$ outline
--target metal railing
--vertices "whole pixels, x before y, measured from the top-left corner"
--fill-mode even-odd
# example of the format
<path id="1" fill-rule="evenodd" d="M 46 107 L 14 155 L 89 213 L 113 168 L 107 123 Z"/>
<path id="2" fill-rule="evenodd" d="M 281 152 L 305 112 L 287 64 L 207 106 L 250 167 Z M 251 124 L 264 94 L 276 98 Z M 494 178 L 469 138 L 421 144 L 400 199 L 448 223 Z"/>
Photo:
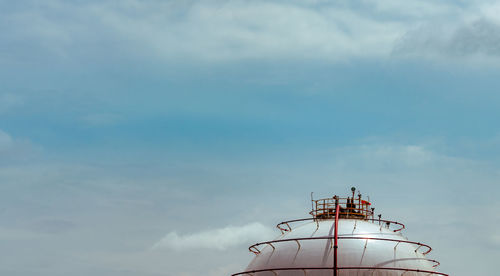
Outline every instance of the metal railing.
<path id="1" fill-rule="evenodd" d="M 412 272 L 425 274 L 430 275 L 450 276 L 447 274 L 434 271 L 415 269 L 402 268 L 390 267 L 338 267 L 337 270 L 371 270 L 375 271 L 380 270 L 391 271 L 395 271 Z M 272 272 L 276 275 L 278 274 L 274 271 L 303 271 L 306 276 L 306 271 L 311 270 L 334 270 L 334 268 L 322 267 L 297 267 L 293 268 L 277 268 L 267 269 L 253 270 L 232 274 L 232 276 L 245 275 L 252 275 L 259 272 Z"/>
<path id="2" fill-rule="evenodd" d="M 270 245 L 275 250 L 274 244 L 278 243 L 289 242 L 296 242 L 299 250 L 301 247 L 300 241 L 313 240 L 332 240 L 335 238 L 332 236 L 324 236 L 322 237 L 313 237 L 297 238 L 276 240 L 261 242 L 254 244 L 249 247 L 249 251 L 257 255 L 261 253 L 261 251 L 258 247 L 262 245 Z M 393 242 L 397 243 L 395 249 L 400 243 L 407 244 L 412 244 L 417 246 L 415 253 L 422 247 L 426 249 L 426 251 L 420 253 L 426 255 L 432 251 L 432 247 L 428 245 L 423 243 L 404 240 L 394 239 L 381 238 L 371 237 L 362 237 L 346 236 L 348 237 L 339 236 L 338 239 L 341 240 L 371 240 L 382 241 Z"/>
<path id="3" fill-rule="evenodd" d="M 310 213 L 314 218 L 319 219 L 330 219 L 335 217 L 336 200 L 340 206 L 339 218 L 353 218 L 362 219 L 373 218 L 374 214 L 373 209 L 370 208 L 371 204 L 370 202 L 361 199 L 361 195 L 356 198 L 352 197 L 342 198 L 334 197 L 315 200 L 312 200 L 313 205 L 313 209 Z"/>
<path id="4" fill-rule="evenodd" d="M 293 227 L 292 226 L 293 223 L 307 221 L 315 221 L 318 219 L 314 218 L 306 218 L 302 219 L 298 219 L 280 222 L 280 223 L 275 226 L 283 233 L 292 231 Z M 369 221 L 376 223 L 379 222 L 379 225 L 385 225 L 388 229 L 392 225 L 397 225 L 398 228 L 394 229 L 390 229 L 394 232 L 398 232 L 404 230 L 406 226 L 402 223 L 395 221 L 386 220 L 370 218 L 366 218 L 368 219 L 363 219 Z"/>

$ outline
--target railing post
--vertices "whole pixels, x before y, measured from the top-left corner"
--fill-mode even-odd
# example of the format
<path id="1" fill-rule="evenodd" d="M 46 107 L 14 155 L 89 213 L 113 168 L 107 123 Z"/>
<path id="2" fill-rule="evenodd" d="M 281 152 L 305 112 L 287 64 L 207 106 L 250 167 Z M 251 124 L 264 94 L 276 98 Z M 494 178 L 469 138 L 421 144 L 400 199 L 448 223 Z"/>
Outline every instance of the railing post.
<path id="1" fill-rule="evenodd" d="M 335 216 L 335 220 L 334 239 L 334 258 L 333 275 L 336 276 L 337 276 L 338 264 L 337 260 L 338 238 L 338 225 L 340 208 L 339 201 L 338 197 L 336 197 L 335 202 L 335 209 L 336 207 Z"/>

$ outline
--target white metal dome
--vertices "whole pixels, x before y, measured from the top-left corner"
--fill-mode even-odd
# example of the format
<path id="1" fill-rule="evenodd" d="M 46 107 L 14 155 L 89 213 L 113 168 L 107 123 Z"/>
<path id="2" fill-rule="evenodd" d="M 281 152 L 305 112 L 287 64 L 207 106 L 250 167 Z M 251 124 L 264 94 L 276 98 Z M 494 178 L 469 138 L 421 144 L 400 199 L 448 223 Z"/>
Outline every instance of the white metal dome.
<path id="1" fill-rule="evenodd" d="M 448 275 L 436 271 L 435 267 L 440 263 L 425 256 L 432 250 L 428 245 L 407 240 L 400 232 L 405 226 L 400 223 L 373 218 L 373 209 L 369 208 L 371 204 L 363 199 L 360 194 L 357 199 L 336 197 L 317 200 L 313 200 L 312 218 L 289 221 L 280 223 L 277 227 L 282 231 L 282 235 L 271 241 L 266 241 L 253 245 L 248 249 L 257 255 L 244 271 L 233 275 L 242 275 L 269 276 L 282 275 L 293 276 L 297 275 L 321 276 L 325 275 L 362 276 L 368 275 L 387 276 L 403 275 L 408 276 L 437 275 Z"/>

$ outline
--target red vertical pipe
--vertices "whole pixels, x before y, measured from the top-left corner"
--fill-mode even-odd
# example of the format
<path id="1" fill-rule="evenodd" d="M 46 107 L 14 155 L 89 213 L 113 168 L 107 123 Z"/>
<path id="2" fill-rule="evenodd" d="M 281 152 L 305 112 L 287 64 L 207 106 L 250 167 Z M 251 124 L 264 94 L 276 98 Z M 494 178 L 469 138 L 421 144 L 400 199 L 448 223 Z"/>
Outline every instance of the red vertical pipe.
<path id="1" fill-rule="evenodd" d="M 335 220 L 334 239 L 334 266 L 333 268 L 334 272 L 334 276 L 337 276 L 337 272 L 338 268 L 337 260 L 338 238 L 338 226 L 340 207 L 339 202 L 337 197 L 336 202 Z"/>

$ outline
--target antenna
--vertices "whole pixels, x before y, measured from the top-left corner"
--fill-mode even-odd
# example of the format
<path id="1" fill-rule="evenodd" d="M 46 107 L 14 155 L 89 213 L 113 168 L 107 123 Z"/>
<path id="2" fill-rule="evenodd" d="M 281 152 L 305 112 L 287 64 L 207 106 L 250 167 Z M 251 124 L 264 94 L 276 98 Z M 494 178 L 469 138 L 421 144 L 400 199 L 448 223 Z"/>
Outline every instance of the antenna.
<path id="1" fill-rule="evenodd" d="M 314 203 L 313 196 L 313 192 L 311 192 L 311 213 L 313 216 L 314 218 L 314 204 L 313 201 Z"/>

